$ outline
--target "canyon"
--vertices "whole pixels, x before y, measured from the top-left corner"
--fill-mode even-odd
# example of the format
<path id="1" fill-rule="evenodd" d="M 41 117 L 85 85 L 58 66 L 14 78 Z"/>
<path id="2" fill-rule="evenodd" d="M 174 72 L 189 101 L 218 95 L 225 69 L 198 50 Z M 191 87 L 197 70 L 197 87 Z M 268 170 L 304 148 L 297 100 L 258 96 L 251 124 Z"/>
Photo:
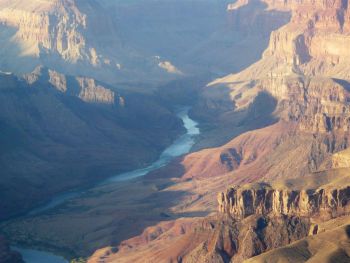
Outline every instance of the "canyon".
<path id="1" fill-rule="evenodd" d="M 86 185 L 101 178 L 105 178 L 113 172 L 122 172 L 134 167 L 140 167 L 153 161 L 164 148 L 183 131 L 181 121 L 152 97 L 128 92 L 122 95 L 115 90 L 90 78 L 66 76 L 60 73 L 43 68 L 39 68 L 21 78 L 12 75 L 1 74 L 1 140 L 2 144 L 0 161 L 2 169 L 1 200 L 1 209 L 0 218 L 5 219 L 34 207 L 39 202 L 44 202 L 54 195 L 65 190 Z"/>
<path id="2" fill-rule="evenodd" d="M 0 1 L 1 34 L 6 34 L 22 49 L 1 56 L 3 68 L 17 73 L 1 73 L 0 116 L 2 152 L 0 162 L 4 173 L 0 187 L 2 219 L 8 219 L 0 227 L 6 238 L 16 245 L 49 251 L 71 259 L 80 259 L 90 263 L 113 262 L 201 262 L 205 263 L 244 262 L 348 262 L 350 258 L 349 240 L 350 194 L 350 153 L 348 149 L 350 126 L 350 77 L 349 72 L 350 16 L 347 0 L 313 1 L 248 0 L 186 3 L 156 2 L 117 3 L 113 1 L 34 1 L 23 6 L 23 1 L 5 1 Z M 185 131 L 174 109 L 179 105 L 191 107 L 187 115 L 198 123 L 195 140 L 184 150 L 158 165 L 156 158 Z M 85 185 L 85 190 L 53 207 L 31 214 L 26 212 L 58 193 Z M 112 174 L 117 174 L 114 181 L 95 185 Z M 179 11 L 176 15 L 165 12 L 166 8 Z M 98 30 L 101 39 L 92 38 Z M 2 250 L 11 255 L 7 245 Z"/>
<path id="3" fill-rule="evenodd" d="M 29 1 L 19 0 L 14 1 L 2 0 L 0 4 L 0 29 L 2 47 L 0 64 L 3 71 L 13 72 L 20 75 L 33 71 L 36 66 L 43 66 L 70 75 L 84 75 L 111 84 L 133 83 L 134 88 L 140 89 L 140 83 L 144 83 L 154 88 L 165 82 L 178 78 L 182 75 L 201 74 L 219 74 L 228 73 L 232 70 L 239 70 L 257 60 L 261 52 L 266 46 L 270 32 L 288 21 L 288 15 L 284 12 L 276 12 L 272 16 L 261 6 L 250 7 L 243 13 L 254 12 L 255 20 L 242 22 L 234 16 L 227 16 L 225 9 L 225 1 L 179 1 L 175 3 L 168 1 L 161 3 L 153 0 L 132 2 L 83 0 L 59 0 L 51 1 L 33 0 Z M 235 53 L 239 49 L 241 56 L 234 55 L 235 59 L 226 56 L 226 54 Z M 256 30 L 256 25 L 262 24 L 262 30 Z M 167 10 L 175 10 L 171 14 Z M 257 41 L 262 42 L 257 46 Z"/>
<path id="4" fill-rule="evenodd" d="M 259 109 L 253 107 L 262 96 L 272 102 L 273 110 L 269 112 L 274 118 L 270 126 L 240 132 L 234 139 L 218 147 L 198 151 L 185 156 L 160 172 L 170 176 L 183 178 L 171 189 L 186 191 L 189 195 L 170 208 L 171 212 L 187 213 L 205 211 L 211 214 L 203 218 L 186 218 L 163 222 L 147 229 L 140 235 L 123 242 L 114 248 L 97 251 L 89 262 L 142 262 L 145 258 L 151 262 L 156 259 L 160 262 L 242 262 L 252 257 L 248 262 L 254 262 L 256 255 L 262 254 L 255 262 L 267 262 L 270 256 L 277 262 L 289 259 L 304 262 L 315 257 L 316 262 L 332 262 L 335 258 L 342 262 L 349 260 L 347 243 L 349 239 L 347 232 L 349 190 L 347 156 L 349 110 L 348 105 L 349 92 L 348 88 L 349 72 L 346 60 L 348 41 L 347 1 L 314 2 L 276 1 L 266 1 L 269 10 L 290 11 L 291 17 L 290 22 L 271 33 L 269 44 L 260 60 L 243 70 L 213 81 L 204 88 L 193 113 L 203 111 L 208 115 L 200 115 L 204 120 L 212 118 L 223 120 L 249 112 L 249 117 L 260 114 Z M 336 254 L 322 258 L 321 243 L 328 235 L 338 250 Z M 240 1 L 228 6 L 228 12 L 236 12 L 255 1 Z M 320 226 L 338 222 L 339 230 L 329 227 L 319 232 Z M 335 242 L 333 233 L 338 233 L 345 245 Z M 301 248 L 304 252 L 303 257 L 297 257 Z M 249 120 L 244 119 L 239 125 L 246 124 Z M 314 250 L 308 250 L 309 243 Z"/>

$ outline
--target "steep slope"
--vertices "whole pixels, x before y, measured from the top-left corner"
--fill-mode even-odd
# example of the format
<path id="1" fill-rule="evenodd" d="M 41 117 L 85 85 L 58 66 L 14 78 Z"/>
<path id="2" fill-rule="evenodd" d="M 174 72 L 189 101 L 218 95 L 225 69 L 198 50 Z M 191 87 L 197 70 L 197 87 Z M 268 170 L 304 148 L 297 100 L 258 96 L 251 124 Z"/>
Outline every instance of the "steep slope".
<path id="1" fill-rule="evenodd" d="M 142 166 L 154 160 L 158 155 L 181 131 L 181 121 L 151 97 L 143 94 L 125 93 L 123 95 L 92 79 L 87 78 L 66 76 L 51 70 L 39 69 L 23 79 L 4 74 L 0 76 L 1 87 L 0 94 L 0 141 L 2 146 L 0 151 L 1 177 L 1 185 L 0 218 L 3 219 L 24 211 L 48 199 L 54 194 L 67 189 L 88 184 L 116 173 Z"/>
<path id="2" fill-rule="evenodd" d="M 2 47 L 0 64 L 2 70 L 14 72 L 20 74 L 31 72 L 36 66 L 41 65 L 57 70 L 66 74 L 77 75 L 87 75 L 106 82 L 113 83 L 133 79 L 133 81 L 142 79 L 144 80 L 173 78 L 178 72 L 168 72 L 157 65 L 165 61 L 159 61 L 146 54 L 140 54 L 135 50 L 123 45 L 119 32 L 119 27 L 114 20 L 113 15 L 100 1 L 92 0 L 66 0 L 44 1 L 40 0 L 24 1 L 18 0 L 14 1 L 2 0 L 0 4 L 0 31 Z"/>
<path id="3" fill-rule="evenodd" d="M 240 262 L 269 250 L 285 245 L 310 235 L 316 236 L 306 238 L 319 245 L 326 236 L 323 232 L 327 230 L 327 226 L 334 226 L 334 222 L 341 222 L 338 224 L 348 224 L 349 218 L 350 183 L 349 168 L 330 170 L 321 174 L 317 173 L 307 176 L 303 183 L 299 179 L 274 181 L 261 184 L 249 184 L 238 187 L 218 195 L 219 213 L 205 218 L 184 218 L 173 221 L 162 222 L 155 226 L 147 228 L 140 236 L 124 241 L 116 248 L 103 249 L 95 253 L 88 262 L 132 262 L 172 262 Z M 345 232 L 345 225 L 338 245 L 347 248 L 346 242 L 350 239 Z M 288 257 L 293 259 L 293 250 Z M 296 250 L 294 257 L 298 255 Z M 303 194 L 299 195 L 300 190 Z M 300 244 L 304 244 L 303 240 Z"/>
<path id="4" fill-rule="evenodd" d="M 245 261 L 244 262 L 249 263 L 272 262 L 270 263 L 279 262 L 316 262 L 322 263 L 339 262 L 349 262 L 350 258 L 349 235 L 349 217 L 339 218 L 320 225 L 320 234 L 314 236 L 310 236 L 299 241 L 295 242 L 290 245 L 276 249 Z"/>
<path id="5" fill-rule="evenodd" d="M 343 99 L 341 94 L 347 93 L 349 74 L 347 59 L 348 50 L 344 50 L 349 42 L 347 1 L 333 1 L 325 3 L 304 1 L 300 2 L 288 1 L 284 3 L 277 1 L 266 1 L 270 9 L 290 11 L 292 15 L 290 22 L 279 29 L 272 32 L 268 47 L 265 51 L 261 60 L 242 71 L 213 81 L 203 93 L 201 102 L 198 106 L 197 111 L 201 117 L 201 112 L 212 112 L 212 117 L 224 120 L 231 116 L 236 112 L 244 111 L 257 96 L 261 92 L 266 92 L 277 99 L 281 108 L 293 107 L 283 115 L 279 114 L 280 118 L 291 120 L 299 119 L 305 110 L 314 115 L 309 117 L 305 122 L 312 122 L 307 125 L 314 125 L 313 129 L 324 129 L 324 127 L 316 127 L 317 123 L 339 118 L 343 108 L 338 108 L 339 112 L 328 112 L 329 108 L 325 105 L 323 101 L 315 102 L 321 95 L 325 100 L 346 102 L 348 94 Z M 232 10 L 240 10 L 253 1 L 242 1 L 242 3 Z M 322 109 L 318 107 L 327 107 Z"/>

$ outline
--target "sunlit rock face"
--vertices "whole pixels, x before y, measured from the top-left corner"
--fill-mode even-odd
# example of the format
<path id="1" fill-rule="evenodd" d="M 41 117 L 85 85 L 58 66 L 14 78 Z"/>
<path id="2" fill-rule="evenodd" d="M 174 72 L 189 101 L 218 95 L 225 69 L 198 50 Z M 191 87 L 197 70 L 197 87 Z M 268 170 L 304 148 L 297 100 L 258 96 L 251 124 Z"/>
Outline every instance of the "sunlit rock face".
<path id="1" fill-rule="evenodd" d="M 239 73 L 229 75 L 213 82 L 209 85 L 207 97 L 210 99 L 212 87 L 224 86 L 228 89 L 236 111 L 247 108 L 260 92 L 267 92 L 278 100 L 275 114 L 281 119 L 298 123 L 300 130 L 312 132 L 325 132 L 340 131 L 347 132 L 349 128 L 349 83 L 350 77 L 349 52 L 350 38 L 348 12 L 348 1 L 304 1 L 300 2 L 294 1 L 265 1 L 270 9 L 284 10 L 291 13 L 291 19 L 288 24 L 271 33 L 269 44 L 263 55 L 261 60 Z M 243 7 L 247 4 L 243 1 L 230 6 L 229 9 L 239 8 L 240 3 Z"/>
<path id="2" fill-rule="evenodd" d="M 65 61 L 73 63 L 80 61 L 85 61 L 90 64 L 96 66 L 101 63 L 99 56 L 91 40 L 87 35 L 87 30 L 94 30 L 97 21 L 93 21 L 91 17 L 81 11 L 78 5 L 80 1 L 68 0 L 59 0 L 55 1 L 1 1 L 0 20 L 3 26 L 15 28 L 17 31 L 11 39 L 11 43 L 18 44 L 22 56 L 39 57 L 45 54 L 55 54 Z M 87 8 L 97 8 L 96 13 L 99 11 L 97 5 L 92 6 L 93 1 L 84 1 Z M 107 23 L 106 19 L 100 19 L 100 29 L 104 31 Z M 110 27 L 111 34 L 113 34 L 114 29 Z"/>
<path id="3" fill-rule="evenodd" d="M 290 23 L 286 26 L 274 32 L 271 36 L 269 48 L 265 53 L 264 57 L 274 56 L 282 63 L 289 64 L 309 76 L 326 75 L 334 77 L 336 75 L 340 78 L 349 78 L 348 67 L 347 62 L 350 56 L 350 52 L 348 48 L 350 41 L 350 24 L 348 6 L 348 0 L 337 0 L 333 1 L 304 1 L 300 2 L 294 1 L 266 1 L 270 8 L 285 9 L 291 10 L 292 16 Z"/>
<path id="4" fill-rule="evenodd" d="M 54 88 L 63 93 L 67 93 L 68 95 L 72 95 L 79 98 L 83 101 L 91 103 L 108 104 L 114 104 L 118 105 L 121 100 L 123 99 L 116 91 L 111 88 L 107 88 L 100 84 L 94 79 L 86 77 L 77 77 L 67 76 L 54 70 L 49 69 L 41 67 L 37 67 L 33 72 L 24 75 L 24 79 L 31 85 L 35 85 L 39 84 L 47 83 L 51 84 Z"/>
<path id="5" fill-rule="evenodd" d="M 74 62 L 86 58 L 92 63 L 96 63 L 88 52 L 86 45 L 86 40 L 81 32 L 87 27 L 86 15 L 80 12 L 74 1 L 34 1 L 29 4 L 19 1 L 12 4 L 7 7 L 3 7 L 1 11 L 1 21 L 5 26 L 19 28 L 14 37 L 15 42 L 23 43 L 21 55 L 25 55 L 38 57 L 41 52 L 51 52 L 56 53 L 65 60 Z"/>
<path id="6" fill-rule="evenodd" d="M 149 74 L 149 79 L 156 78 L 170 78 L 175 74 L 158 67 L 158 63 L 151 56 L 139 53 L 132 48 L 123 45 L 119 31 L 119 27 L 114 16 L 103 3 L 95 0 L 65 0 L 43 1 L 36 0 L 30 1 L 19 0 L 15 1 L 0 0 L 0 32 L 2 47 L 0 63 L 0 67 L 5 70 L 20 74 L 31 72 L 37 65 L 42 65 L 70 75 L 88 75 L 97 79 L 112 83 L 133 77 L 133 79 L 144 78 Z"/>
<path id="7" fill-rule="evenodd" d="M 239 189 L 231 188 L 224 192 L 218 194 L 219 211 L 228 213 L 235 217 L 243 218 L 253 214 L 270 214 L 311 217 L 323 215 L 323 217 L 328 218 L 337 217 L 349 213 L 350 187 L 343 186 L 345 188 L 337 189 L 308 189 L 291 191 L 293 190 L 276 190 L 262 187 L 261 189 Z"/>

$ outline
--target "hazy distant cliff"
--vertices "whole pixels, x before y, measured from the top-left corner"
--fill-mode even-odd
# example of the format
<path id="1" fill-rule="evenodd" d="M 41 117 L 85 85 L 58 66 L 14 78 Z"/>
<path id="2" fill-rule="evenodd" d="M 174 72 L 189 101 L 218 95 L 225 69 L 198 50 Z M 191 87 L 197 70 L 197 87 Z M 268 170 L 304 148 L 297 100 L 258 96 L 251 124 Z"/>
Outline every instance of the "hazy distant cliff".
<path id="1" fill-rule="evenodd" d="M 86 75 L 105 82 L 114 83 L 127 80 L 169 79 L 173 77 L 174 71 L 168 71 L 162 68 L 163 59 L 156 60 L 153 56 L 138 51 L 134 48 L 125 46 L 114 14 L 102 1 L 90 0 L 61 0 L 47 1 L 33 0 L 29 1 L 19 0 L 14 1 L 0 0 L 0 33 L 2 37 L 2 48 L 0 60 L 0 68 L 9 71 L 19 74 L 27 73 L 33 71 L 36 66 L 42 65 L 70 75 Z"/>

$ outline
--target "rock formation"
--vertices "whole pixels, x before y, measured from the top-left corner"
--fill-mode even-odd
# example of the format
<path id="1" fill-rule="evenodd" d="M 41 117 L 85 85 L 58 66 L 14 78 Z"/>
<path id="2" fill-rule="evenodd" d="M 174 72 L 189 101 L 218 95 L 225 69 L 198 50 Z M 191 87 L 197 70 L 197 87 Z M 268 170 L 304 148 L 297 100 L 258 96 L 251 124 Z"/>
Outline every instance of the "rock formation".
<path id="1" fill-rule="evenodd" d="M 341 216 L 349 213 L 350 185 L 340 189 L 317 189 L 291 190 L 279 190 L 266 186 L 262 186 L 261 189 L 239 189 L 231 188 L 224 192 L 218 194 L 219 211 L 223 213 L 228 213 L 237 218 L 243 218 L 253 214 L 262 215 L 268 214 L 293 215 L 311 218 L 315 216 L 325 218 L 332 218 Z"/>
<path id="2" fill-rule="evenodd" d="M 190 217 L 161 223 L 144 231 L 141 235 L 125 241 L 113 248 L 103 249 L 90 258 L 90 262 L 230 262 L 239 262 L 267 251 L 304 238 L 309 234 L 319 234 L 319 225 L 332 218 L 349 214 L 350 193 L 348 157 L 342 151 L 348 148 L 350 111 L 349 104 L 349 83 L 350 79 L 348 62 L 349 22 L 347 1 L 240 1 L 227 7 L 229 24 L 235 31 L 243 34 L 246 28 L 249 35 L 260 31 L 263 36 L 284 23 L 291 13 L 291 22 L 272 32 L 268 46 L 261 59 L 244 70 L 214 81 L 202 90 L 194 113 L 206 120 L 214 120 L 214 124 L 226 119 L 227 130 L 232 130 L 224 144 L 219 147 L 201 150 L 180 158 L 157 172 L 172 179 L 170 184 L 166 181 L 159 188 L 159 192 L 173 201 L 175 193 L 181 196 L 180 203 L 173 202 L 167 207 L 174 217 L 186 215 Z M 111 93 L 102 88 L 98 82 L 80 79 L 78 91 L 72 98 L 98 102 L 111 100 Z M 62 94 L 69 93 L 69 85 L 60 74 L 49 74 L 50 83 Z M 105 226 L 118 222 L 111 219 L 99 224 L 96 240 L 112 239 L 118 232 L 107 233 Z M 102 203 L 108 194 L 100 192 L 91 203 Z M 65 215 L 37 223 L 50 225 L 50 220 L 61 223 Z M 143 204 L 148 204 L 161 194 L 141 199 Z M 101 216 L 102 211 L 97 208 L 93 215 Z M 202 219 L 193 216 L 212 213 Z M 219 211 L 215 211 L 218 191 Z M 121 200 L 122 206 L 130 205 L 129 201 Z M 75 125 L 84 123 L 73 120 L 68 122 Z M 151 175 L 144 180 L 153 183 Z M 126 97 L 125 105 L 130 105 L 130 100 Z M 76 125 L 75 131 L 85 130 Z M 79 133 L 79 138 L 90 138 Z M 93 58 L 100 57 L 97 50 Z M 134 156 L 128 155 L 129 159 L 135 160 Z M 50 137 L 58 138 L 52 132 Z M 108 126 L 104 132 L 112 130 Z M 236 187 L 227 189 L 231 184 Z M 94 202 L 96 197 L 101 202 Z M 88 216 L 94 213 L 87 211 Z"/>
<path id="3" fill-rule="evenodd" d="M 87 102 L 96 102 L 101 103 L 114 104 L 115 100 L 114 95 L 115 97 L 114 92 L 99 85 L 96 85 L 95 80 L 91 79 L 81 78 L 77 78 L 77 80 L 81 88 L 81 90 L 78 97 Z"/>
<path id="4" fill-rule="evenodd" d="M 262 59 L 245 70 L 237 74 L 233 74 L 215 81 L 209 85 L 214 86 L 223 85 L 230 89 L 230 96 L 235 106 L 236 111 L 246 108 L 252 102 L 259 92 L 266 91 L 278 100 L 277 114 L 281 118 L 290 121 L 300 121 L 300 129 L 321 132 L 340 129 L 347 131 L 349 111 L 348 107 L 349 87 L 348 81 L 350 77 L 347 62 L 348 51 L 344 50 L 350 43 L 349 33 L 346 29 L 349 22 L 345 19 L 347 12 L 347 1 L 334 1 L 328 4 L 305 2 L 299 3 L 291 1 L 284 4 L 278 1 L 268 2 L 270 8 L 274 8 L 291 11 L 292 17 L 289 23 L 271 34 L 269 46 L 263 55 Z"/>
<path id="5" fill-rule="evenodd" d="M 274 262 L 295 262 L 299 263 L 310 262 L 321 262 L 325 263 L 338 262 L 349 262 L 349 223 L 350 217 L 341 217 L 317 226 L 320 233 L 316 235 L 311 235 L 298 241 L 286 246 L 272 250 L 247 260 L 244 262 L 251 263 Z"/>
<path id="6" fill-rule="evenodd" d="M 119 172 L 142 166 L 154 160 L 158 155 L 182 130 L 181 121 L 153 97 L 124 91 L 122 97 L 114 87 L 106 87 L 91 78 L 67 76 L 48 69 L 41 69 L 22 78 L 9 74 L 0 74 L 0 124 L 1 128 L 0 141 L 2 146 L 0 152 L 0 164 L 2 171 L 0 182 L 0 219 L 8 218 L 18 213 L 22 213 L 62 191 L 92 182 Z"/>
<path id="7" fill-rule="evenodd" d="M 99 250 L 88 261 L 89 263 L 102 262 L 166 262 L 184 262 L 189 263 L 200 262 L 209 263 L 242 262 L 246 259 L 271 249 L 288 244 L 290 241 L 294 241 L 307 236 L 311 224 L 308 219 L 295 217 L 270 217 L 256 216 L 247 218 L 241 221 L 236 221 L 229 217 L 225 216 L 214 216 L 203 219 L 179 219 L 174 222 L 161 222 L 157 226 L 148 228 L 138 237 L 125 241 L 117 248 L 108 248 Z"/>
<path id="8" fill-rule="evenodd" d="M 21 45 L 21 55 L 34 57 L 38 58 L 44 54 L 56 54 L 63 60 L 72 63 L 76 63 L 79 61 L 86 61 L 90 64 L 96 66 L 102 63 L 100 60 L 100 54 L 98 54 L 87 38 L 86 33 L 87 26 L 97 21 L 88 21 L 87 15 L 81 11 L 75 0 L 60 0 L 58 1 L 32 1 L 28 3 L 25 1 L 16 1 L 10 4 L 10 1 L 2 1 L 1 4 L 0 20 L 3 26 L 15 28 L 18 30 L 12 38 L 12 41 Z M 86 3 L 91 6 L 93 2 Z M 99 22 L 106 24 L 103 20 Z"/>
<path id="9" fill-rule="evenodd" d="M 272 32 L 268 46 L 261 59 L 244 70 L 213 81 L 204 88 L 195 112 L 205 120 L 231 120 L 236 137 L 222 146 L 192 153 L 164 168 L 160 173 L 166 171 L 168 176 L 180 177 L 173 189 L 190 192 L 189 197 L 181 199 L 181 203 L 171 207 L 171 211 L 186 213 L 201 211 L 212 212 L 211 207 L 218 191 L 219 213 L 213 223 L 209 218 L 186 220 L 186 224 L 197 222 L 199 228 L 192 226 L 180 234 L 167 230 L 154 233 L 152 240 L 138 242 L 140 237 L 126 241 L 120 245 L 116 254 L 112 253 L 104 258 L 106 262 L 139 261 L 143 259 L 184 262 L 239 262 L 269 250 L 319 232 L 319 225 L 333 218 L 349 215 L 350 188 L 348 158 L 344 149 L 348 148 L 350 111 L 349 104 L 349 47 L 350 43 L 349 32 L 350 22 L 347 0 L 321 1 L 264 1 L 270 10 L 286 11 L 292 15 L 289 23 Z M 257 103 L 260 94 L 274 98 L 276 102 L 270 114 L 275 117 L 275 124 L 260 129 L 248 124 L 250 120 L 240 117 L 257 115 L 267 107 L 267 103 Z M 239 1 L 228 6 L 228 12 L 239 13 L 256 1 Z M 217 223 L 225 217 L 230 219 L 221 223 Z M 343 240 L 347 241 L 349 237 L 342 234 Z M 236 186 L 227 189 L 227 184 Z"/>
<path id="10" fill-rule="evenodd" d="M 61 0 L 47 1 L 33 0 L 29 1 L 21 0 L 12 1 L 6 0 L 0 0 L 0 33 L 2 37 L 2 47 L 0 63 L 0 67 L 5 70 L 20 74 L 31 72 L 36 67 L 41 65 L 71 75 L 87 75 L 96 79 L 113 84 L 122 80 L 138 79 L 155 78 L 171 79 L 174 72 L 162 70 L 150 55 L 140 52 L 135 49 L 124 45 L 119 27 L 116 23 L 115 14 L 111 12 L 103 1 L 89 0 L 84 1 L 76 0 Z"/>
<path id="11" fill-rule="evenodd" d="M 92 103 L 107 104 L 114 104 L 118 105 L 123 98 L 114 91 L 113 88 L 107 88 L 98 83 L 95 79 L 90 78 L 86 77 L 79 77 L 67 76 L 56 71 L 42 67 L 38 67 L 31 73 L 24 75 L 24 79 L 32 86 L 40 85 L 44 85 L 51 84 L 54 88 L 63 93 L 67 93 L 67 95 L 75 96 L 86 102 Z"/>

